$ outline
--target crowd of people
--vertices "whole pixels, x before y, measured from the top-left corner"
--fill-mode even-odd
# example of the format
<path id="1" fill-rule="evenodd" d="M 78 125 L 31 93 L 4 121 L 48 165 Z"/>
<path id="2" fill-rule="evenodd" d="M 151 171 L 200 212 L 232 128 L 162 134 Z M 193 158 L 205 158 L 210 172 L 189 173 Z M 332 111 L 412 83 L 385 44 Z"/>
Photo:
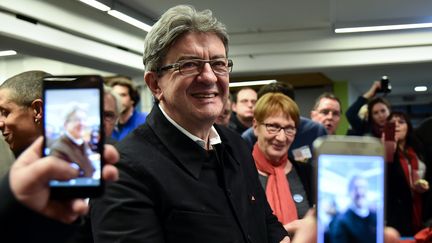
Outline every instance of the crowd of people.
<path id="1" fill-rule="evenodd" d="M 16 159 L 8 172 L 1 177 L 0 198 L 0 229 L 7 242 L 69 242 L 77 234 L 84 234 L 93 242 L 314 242 L 316 233 L 313 161 L 313 141 L 319 137 L 335 134 L 343 115 L 341 101 L 334 94 L 327 92 L 319 96 L 310 112 L 310 118 L 302 117 L 291 84 L 278 82 L 266 85 L 257 91 L 251 88 L 243 88 L 231 96 L 228 85 L 233 63 L 228 54 L 229 40 L 226 27 L 213 16 L 211 10 L 197 11 L 192 6 L 180 5 L 166 11 L 146 36 L 143 57 L 145 67 L 144 80 L 154 98 L 154 104 L 149 114 L 139 111 L 140 95 L 134 83 L 125 76 L 105 77 L 103 116 L 105 141 L 107 148 L 104 155 L 108 163 L 104 166 L 103 177 L 108 180 L 103 197 L 91 199 L 89 205 L 82 199 L 58 201 L 49 197 L 48 181 L 52 179 L 61 180 L 90 175 L 95 169 L 84 159 L 72 159 L 62 154 L 66 148 L 84 148 L 84 154 L 91 150 L 91 136 L 82 133 L 86 114 L 78 109 L 72 109 L 65 119 L 66 132 L 53 144 L 52 155 L 42 158 L 42 120 L 44 115 L 42 95 L 42 79 L 52 74 L 42 71 L 28 71 L 7 79 L 0 87 L 0 128 L 3 137 Z M 394 147 L 386 169 L 386 226 L 386 242 L 396 242 L 399 235 L 412 236 L 425 227 L 432 214 L 429 184 L 432 179 L 430 145 L 430 119 L 415 130 L 407 114 L 393 110 L 385 98 L 376 96 L 381 84 L 375 81 L 370 89 L 361 96 L 344 113 L 351 126 L 348 135 L 371 136 L 384 140 L 384 127 L 389 123 L 395 123 Z M 333 230 L 328 239 L 349 239 L 363 232 L 357 228 L 351 231 Z M 350 191 L 367 186 L 366 178 L 352 179 Z M 362 210 L 340 212 L 340 217 L 352 217 Z M 358 114 L 363 105 L 367 105 L 367 115 L 362 119 Z M 72 160 L 83 161 L 77 167 L 67 166 Z M 336 228 L 351 228 L 337 223 Z M 372 214 L 367 220 L 375 220 Z M 49 231 L 40 229 L 50 227 Z"/>

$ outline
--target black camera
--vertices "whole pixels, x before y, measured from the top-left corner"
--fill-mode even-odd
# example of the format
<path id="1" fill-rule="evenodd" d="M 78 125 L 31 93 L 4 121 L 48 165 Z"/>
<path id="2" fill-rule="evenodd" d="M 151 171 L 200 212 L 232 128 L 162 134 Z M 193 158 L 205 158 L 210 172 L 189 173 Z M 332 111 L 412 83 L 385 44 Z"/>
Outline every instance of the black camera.
<path id="1" fill-rule="evenodd" d="M 387 76 L 382 76 L 380 83 L 381 81 L 381 88 L 377 90 L 377 92 L 382 93 L 390 93 L 392 88 L 389 80 Z"/>

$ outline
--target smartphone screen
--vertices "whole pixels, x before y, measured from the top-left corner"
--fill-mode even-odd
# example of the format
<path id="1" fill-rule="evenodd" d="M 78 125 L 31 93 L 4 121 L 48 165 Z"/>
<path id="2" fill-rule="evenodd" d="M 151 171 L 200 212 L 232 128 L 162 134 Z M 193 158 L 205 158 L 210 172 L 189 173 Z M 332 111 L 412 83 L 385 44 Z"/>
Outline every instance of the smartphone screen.
<path id="1" fill-rule="evenodd" d="M 318 149 L 316 169 L 317 175 L 317 215 L 318 228 L 317 243 L 342 242 L 360 242 L 383 243 L 384 215 L 384 162 L 382 145 L 378 140 L 372 142 L 350 137 L 346 138 L 334 139 L 338 141 L 323 141 Z"/>
<path id="2" fill-rule="evenodd" d="M 102 188 L 101 171 L 103 163 L 102 157 L 103 151 L 103 135 L 102 112 L 103 84 L 102 79 L 98 76 L 77 76 L 73 77 L 60 76 L 45 78 L 43 82 L 44 118 L 43 120 L 45 137 L 43 154 L 46 156 L 51 155 L 58 157 L 64 160 L 79 171 L 79 175 L 75 178 L 65 181 L 54 180 L 50 181 L 51 192 L 53 196 L 68 197 L 91 197 L 96 196 L 102 192 Z"/>

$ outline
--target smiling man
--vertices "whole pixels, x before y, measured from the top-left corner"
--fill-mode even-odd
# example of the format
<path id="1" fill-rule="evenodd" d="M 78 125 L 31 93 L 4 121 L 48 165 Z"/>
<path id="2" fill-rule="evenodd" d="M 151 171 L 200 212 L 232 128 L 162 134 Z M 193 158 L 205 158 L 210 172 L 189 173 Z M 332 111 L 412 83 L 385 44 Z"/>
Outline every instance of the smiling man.
<path id="1" fill-rule="evenodd" d="M 273 215 L 257 176 L 257 172 L 250 151 L 240 136 L 227 128 L 213 125 L 220 114 L 228 97 L 229 74 L 233 64 L 228 57 L 228 38 L 225 26 L 214 18 L 210 10 L 199 12 L 189 6 L 180 5 L 169 9 L 153 27 L 146 37 L 144 47 L 145 81 L 155 98 L 156 102 L 144 125 L 138 128 L 129 136 L 117 144 L 121 157 L 119 166 L 120 178 L 119 182 L 108 185 L 105 195 L 100 199 L 93 201 L 91 216 L 95 242 L 150 242 L 154 243 L 187 242 L 191 243 L 232 242 L 266 243 L 289 242 L 286 231 Z"/>
<path id="2" fill-rule="evenodd" d="M 42 78 L 49 75 L 49 74 L 42 71 L 28 71 L 16 75 L 6 80 L 0 87 L 0 129 L 5 140 L 9 145 L 15 156 L 17 156 L 35 141 L 38 136 L 42 135 Z"/>

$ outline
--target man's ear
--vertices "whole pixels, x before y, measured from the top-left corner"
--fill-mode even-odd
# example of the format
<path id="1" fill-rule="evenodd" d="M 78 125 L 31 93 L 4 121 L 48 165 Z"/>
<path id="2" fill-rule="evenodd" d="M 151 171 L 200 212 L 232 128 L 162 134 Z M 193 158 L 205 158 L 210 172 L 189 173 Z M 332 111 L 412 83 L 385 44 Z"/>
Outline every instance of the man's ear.
<path id="1" fill-rule="evenodd" d="M 152 93 L 154 97 L 160 101 L 162 99 L 163 93 L 160 87 L 159 86 L 158 79 L 158 75 L 157 73 L 152 71 L 149 71 L 144 74 L 144 79 L 147 85 Z"/>
<path id="2" fill-rule="evenodd" d="M 254 117 L 253 121 L 253 125 L 252 125 L 255 137 L 257 137 L 258 131 L 257 131 L 259 123 L 258 125 L 258 123 Z"/>
<path id="3" fill-rule="evenodd" d="M 31 108 L 33 111 L 34 118 L 40 121 L 42 119 L 43 113 L 43 103 L 42 99 L 35 99 L 31 104 Z"/>
<path id="4" fill-rule="evenodd" d="M 311 119 L 313 120 L 315 118 L 317 111 L 316 110 L 312 110 L 310 114 Z"/>

